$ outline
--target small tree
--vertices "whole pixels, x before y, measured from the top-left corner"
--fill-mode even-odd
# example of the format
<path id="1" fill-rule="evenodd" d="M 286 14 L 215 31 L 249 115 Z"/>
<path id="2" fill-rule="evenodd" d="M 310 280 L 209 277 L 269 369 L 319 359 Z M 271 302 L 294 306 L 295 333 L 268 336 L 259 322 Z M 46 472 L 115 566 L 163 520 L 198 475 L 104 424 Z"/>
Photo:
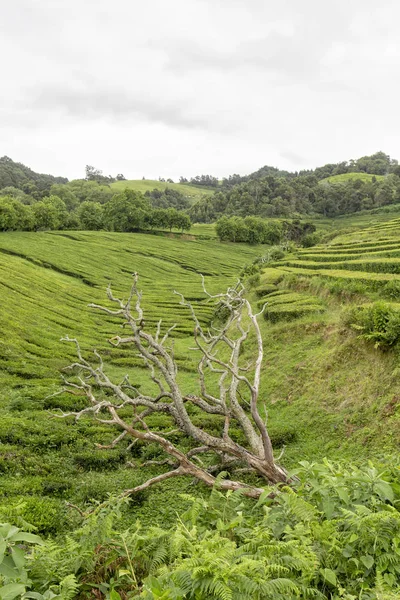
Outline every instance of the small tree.
<path id="1" fill-rule="evenodd" d="M 96 202 L 85 201 L 78 207 L 77 214 L 81 227 L 88 230 L 99 230 L 102 228 L 103 224 L 104 211 L 103 207 L 100 203 Z"/>
<path id="2" fill-rule="evenodd" d="M 131 493 L 139 491 L 168 478 L 187 475 L 192 476 L 213 487 L 215 481 L 214 472 L 228 468 L 251 471 L 270 483 L 287 482 L 287 473 L 275 461 L 266 423 L 259 411 L 260 376 L 263 359 L 263 342 L 256 314 L 244 294 L 245 290 L 240 282 L 225 293 L 212 296 L 203 288 L 206 295 L 226 317 L 220 328 L 211 325 L 208 331 L 201 324 L 192 305 L 179 292 L 180 304 L 190 311 L 194 324 L 194 339 L 200 358 L 197 365 L 199 393 L 184 394 L 178 382 L 178 368 L 169 338 L 175 326 L 162 333 L 161 319 L 154 334 L 145 331 L 143 310 L 141 303 L 142 295 L 137 286 L 139 276 L 134 273 L 134 280 L 128 300 L 124 302 L 114 297 L 110 287 L 107 293 L 109 300 L 118 306 L 114 309 L 94 304 L 89 306 L 121 319 L 130 332 L 126 337 L 116 336 L 109 340 L 113 346 L 129 345 L 142 359 L 159 391 L 154 395 L 144 394 L 130 382 L 127 375 L 120 384 L 112 381 L 106 373 L 102 359 L 98 352 L 94 351 L 98 364 L 94 366 L 84 358 L 77 339 L 63 338 L 76 345 L 78 360 L 66 368 L 75 374 L 76 378 L 65 380 L 65 391 L 87 397 L 87 406 L 80 411 L 60 415 L 78 418 L 89 413 L 101 421 L 117 427 L 122 431 L 111 444 L 112 448 L 126 436 L 145 442 L 158 444 L 167 456 L 160 464 L 169 464 L 172 469 L 126 492 Z M 170 432 L 151 431 L 147 418 L 156 413 L 168 414 L 177 430 L 193 439 L 195 446 L 186 453 L 169 439 Z M 208 432 L 206 428 L 196 425 L 193 419 L 193 410 L 222 417 L 221 435 Z M 249 486 L 234 478 L 221 480 L 221 488 L 233 490 L 242 488 L 248 496 L 259 497 L 263 488 Z M 242 365 L 241 353 L 244 344 L 251 335 L 255 341 L 255 360 L 253 365 Z M 232 423 L 241 430 L 244 441 L 239 442 L 232 438 Z M 217 464 L 207 468 L 207 460 L 200 460 L 200 454 L 217 458 Z"/>

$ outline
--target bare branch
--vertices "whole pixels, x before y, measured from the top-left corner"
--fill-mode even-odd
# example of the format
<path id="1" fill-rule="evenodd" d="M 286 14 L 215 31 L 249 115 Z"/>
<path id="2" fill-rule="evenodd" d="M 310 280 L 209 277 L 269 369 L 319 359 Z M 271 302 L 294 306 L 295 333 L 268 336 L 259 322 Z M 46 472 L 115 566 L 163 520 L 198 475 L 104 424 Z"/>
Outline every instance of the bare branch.
<path id="1" fill-rule="evenodd" d="M 115 310 L 95 304 L 91 306 L 108 314 L 121 318 L 125 327 L 129 327 L 129 335 L 115 336 L 108 341 L 114 346 L 131 345 L 148 370 L 150 378 L 158 388 L 158 394 L 142 393 L 139 388 L 131 384 L 127 374 L 118 385 L 106 374 L 103 360 L 100 354 L 94 349 L 97 364 L 94 368 L 83 356 L 77 339 L 64 338 L 75 344 L 78 360 L 67 368 L 75 377 L 71 379 L 64 378 L 65 390 L 76 395 L 86 396 L 88 404 L 83 410 L 57 415 L 63 417 L 72 416 L 76 419 L 91 413 L 98 421 L 116 426 L 121 431 L 111 444 L 97 446 L 101 448 L 114 448 L 126 435 L 132 439 L 129 448 L 138 441 L 158 444 L 168 458 L 144 463 L 161 466 L 165 464 L 176 466 L 173 470 L 153 478 L 131 490 L 125 491 L 127 496 L 171 477 L 187 475 L 197 478 L 208 486 L 216 484 L 212 474 L 224 466 L 242 465 L 271 483 L 287 482 L 286 472 L 275 462 L 266 424 L 261 417 L 258 409 L 261 369 L 263 358 L 263 344 L 257 317 L 263 313 L 253 314 L 251 305 L 245 297 L 245 290 L 240 281 L 222 294 L 212 295 L 206 290 L 204 276 L 202 280 L 203 290 L 209 301 L 226 310 L 227 316 L 222 326 L 205 329 L 201 323 L 192 304 L 179 292 L 175 292 L 180 298 L 179 304 L 188 308 L 194 323 L 194 339 L 200 354 L 197 369 L 200 393 L 183 394 L 178 381 L 178 368 L 173 351 L 173 342 L 166 347 L 175 325 L 162 334 L 162 321 L 159 320 L 153 335 L 146 330 L 143 309 L 141 303 L 142 295 L 137 286 L 139 276 L 135 273 L 127 302 L 115 298 L 110 286 L 107 291 L 108 299 L 119 307 Z M 209 433 L 206 426 L 195 425 L 189 405 L 204 413 L 224 416 L 223 429 L 219 435 Z M 157 432 L 152 430 L 146 417 L 159 411 L 169 415 L 176 426 L 170 432 Z M 179 431 L 196 441 L 199 445 L 186 453 L 169 441 L 168 436 Z M 243 363 L 241 357 L 243 345 L 250 335 L 255 335 L 257 352 L 254 365 Z M 245 494 L 251 497 L 258 497 L 263 488 L 250 488 L 240 481 L 224 480 L 221 484 L 222 489 L 243 489 Z M 241 444 L 230 438 L 230 428 L 232 420 L 241 428 L 246 442 Z M 207 464 L 209 452 L 218 458 L 218 464 Z M 250 408 L 250 416 L 245 409 L 246 403 Z M 199 454 L 206 455 L 202 462 Z M 125 416 L 130 409 L 131 417 Z"/>

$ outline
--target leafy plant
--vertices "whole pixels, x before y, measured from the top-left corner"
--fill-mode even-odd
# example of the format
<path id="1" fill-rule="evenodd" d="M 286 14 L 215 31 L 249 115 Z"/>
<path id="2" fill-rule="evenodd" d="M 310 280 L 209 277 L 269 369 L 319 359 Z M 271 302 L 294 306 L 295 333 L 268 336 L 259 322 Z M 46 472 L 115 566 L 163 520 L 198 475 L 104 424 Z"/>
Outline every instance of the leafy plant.
<path id="1" fill-rule="evenodd" d="M 208 498 L 182 496 L 189 506 L 171 528 L 144 527 L 138 522 L 121 531 L 118 527 L 126 502 L 113 497 L 84 514 L 82 526 L 64 539 L 46 542 L 36 548 L 31 561 L 30 575 L 35 585 L 34 594 L 26 597 L 42 600 L 60 598 L 63 584 L 70 594 L 80 584 L 80 598 L 93 598 L 95 593 L 109 600 L 133 598 L 168 600 L 261 600 L 267 598 L 290 600 L 311 598 L 330 600 L 393 600 L 400 585 L 400 486 L 398 467 L 388 466 L 382 471 L 370 463 L 361 468 L 324 461 L 320 463 L 303 462 L 292 475 L 294 487 L 282 487 L 278 490 L 266 489 L 257 502 L 245 497 L 242 490 L 224 493 L 219 489 L 222 473 Z M 72 572 L 76 578 L 68 577 Z"/>
<path id="2" fill-rule="evenodd" d="M 381 302 L 377 302 L 371 305 L 357 307 L 349 311 L 345 317 L 345 323 L 360 333 L 360 337 L 373 342 L 376 349 L 382 346 L 382 348 L 394 346 L 400 339 L 400 312 L 387 303 Z"/>
<path id="3" fill-rule="evenodd" d="M 79 587 L 74 575 L 68 575 L 57 586 L 52 586 L 42 593 L 32 590 L 33 583 L 30 577 L 30 562 L 32 558 L 28 544 L 39 545 L 43 544 L 42 539 L 36 535 L 22 530 L 8 523 L 1 523 L 0 528 L 0 600 L 24 599 L 45 600 L 70 600 L 75 597 Z"/>

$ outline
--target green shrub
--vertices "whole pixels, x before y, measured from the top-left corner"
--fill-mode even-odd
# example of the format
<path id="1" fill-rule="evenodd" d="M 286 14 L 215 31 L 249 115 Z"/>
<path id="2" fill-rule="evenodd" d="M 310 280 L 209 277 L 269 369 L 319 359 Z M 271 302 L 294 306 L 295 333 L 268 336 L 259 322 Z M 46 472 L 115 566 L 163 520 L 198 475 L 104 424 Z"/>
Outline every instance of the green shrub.
<path id="1" fill-rule="evenodd" d="M 7 507 L 3 510 L 12 511 L 13 506 L 18 506 L 18 513 L 20 518 L 34 527 L 36 531 L 44 535 L 57 534 L 65 530 L 66 520 L 65 504 L 60 500 L 44 497 L 36 496 L 32 497 L 28 496 L 17 498 L 13 501 L 9 501 Z M 3 508 L 0 505 L 0 514 Z"/>
<path id="2" fill-rule="evenodd" d="M 391 299 L 396 300 L 400 299 L 400 281 L 396 280 L 392 280 L 385 284 L 382 290 L 382 294 L 387 298 Z"/>
<path id="3" fill-rule="evenodd" d="M 315 313 L 322 313 L 325 309 L 322 305 L 304 304 L 304 305 L 293 303 L 294 304 L 280 305 L 275 307 L 267 308 L 264 313 L 265 319 L 266 319 L 274 323 L 281 321 L 290 321 L 305 316 Z"/>
<path id="4" fill-rule="evenodd" d="M 249 288 L 252 288 L 258 286 L 260 283 L 260 274 L 258 273 L 256 273 L 246 278 L 246 283 Z"/>
<path id="5" fill-rule="evenodd" d="M 256 295 L 260 298 L 269 294 L 277 290 L 277 289 L 276 285 L 265 283 L 265 284 L 258 286 L 255 290 Z"/>
<path id="6" fill-rule="evenodd" d="M 125 462 L 126 454 L 124 450 L 119 448 L 116 448 L 111 450 L 96 450 L 98 449 L 89 450 L 75 454 L 73 458 L 75 464 L 82 469 L 86 471 L 100 471 L 114 469 L 118 468 L 121 463 Z"/>
<path id="7" fill-rule="evenodd" d="M 280 247 L 275 247 L 270 250 L 268 254 L 270 260 L 272 261 L 276 261 L 282 259 L 285 255 L 285 254 L 284 250 Z"/>
<path id="8" fill-rule="evenodd" d="M 72 483 L 70 480 L 57 478 L 53 477 L 49 477 L 42 481 L 42 491 L 43 495 L 47 496 L 56 497 L 65 497 L 72 487 Z"/>
<path id="9" fill-rule="evenodd" d="M 359 332 L 361 338 L 374 342 L 375 348 L 387 348 L 396 345 L 400 339 L 400 310 L 393 308 L 391 305 L 384 302 L 377 302 L 371 305 L 359 306 L 348 311 L 344 316 L 344 323 Z"/>
<path id="10" fill-rule="evenodd" d="M 321 235 L 318 231 L 313 233 L 308 234 L 303 238 L 302 243 L 302 247 L 307 248 L 312 247 L 318 244 L 321 240 Z"/>

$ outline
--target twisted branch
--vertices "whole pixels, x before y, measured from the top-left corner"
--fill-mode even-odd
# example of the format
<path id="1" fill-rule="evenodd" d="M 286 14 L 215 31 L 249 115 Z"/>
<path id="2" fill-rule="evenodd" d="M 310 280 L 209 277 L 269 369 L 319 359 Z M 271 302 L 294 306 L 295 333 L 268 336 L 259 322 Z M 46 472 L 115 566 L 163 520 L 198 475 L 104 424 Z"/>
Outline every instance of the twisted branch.
<path id="1" fill-rule="evenodd" d="M 73 379 L 64 378 L 64 391 L 86 396 L 89 404 L 81 411 L 60 414 L 56 416 L 80 418 L 91 413 L 99 421 L 117 426 L 122 431 L 111 444 L 99 447 L 113 448 L 126 437 L 149 443 L 157 443 L 168 457 L 162 463 L 174 466 L 173 470 L 158 476 L 125 493 L 130 494 L 171 477 L 192 475 L 209 486 L 214 485 L 215 479 L 210 471 L 218 470 L 218 466 L 207 467 L 197 454 L 213 453 L 224 465 L 234 464 L 253 471 L 270 483 L 287 482 L 286 472 L 276 464 L 267 427 L 258 410 L 261 370 L 263 358 L 263 343 L 258 320 L 261 313 L 255 314 L 249 302 L 244 296 L 245 290 L 240 281 L 223 294 L 212 295 L 208 293 L 202 277 L 203 290 L 209 300 L 225 308 L 228 316 L 220 328 L 212 326 L 206 331 L 201 324 L 192 305 L 178 292 L 180 304 L 188 309 L 194 322 L 194 336 L 196 347 L 200 354 L 197 369 L 200 393 L 183 394 L 177 380 L 178 368 L 172 349 L 166 346 L 175 325 L 162 332 L 162 320 L 158 321 L 154 335 L 145 330 L 143 309 L 141 304 L 142 294 L 137 288 L 138 276 L 136 272 L 128 299 L 124 301 L 114 297 L 111 288 L 107 289 L 107 298 L 119 307 L 115 310 L 95 304 L 88 306 L 124 320 L 122 324 L 130 330 L 127 336 L 115 336 L 109 340 L 111 346 L 132 345 L 143 361 L 159 391 L 156 395 L 145 394 L 129 382 L 127 374 L 119 385 L 114 383 L 106 373 L 104 363 L 99 353 L 94 351 L 97 363 L 95 367 L 84 357 L 78 341 L 67 337 L 63 340 L 75 344 L 78 360 L 65 369 L 75 375 Z M 177 430 L 192 438 L 199 445 L 185 454 L 167 438 L 170 433 L 153 432 L 145 419 L 150 415 L 161 412 L 170 416 Z M 223 431 L 220 436 L 210 434 L 206 429 L 195 425 L 188 410 L 190 405 L 203 412 L 224 417 Z M 250 335 L 255 336 L 257 349 L 254 364 L 241 365 L 241 353 L 243 345 Z M 261 488 L 250 487 L 241 482 L 227 479 L 220 484 L 223 489 L 245 489 L 248 496 L 256 497 L 262 492 Z M 240 427 L 246 439 L 246 444 L 240 444 L 232 439 L 230 429 L 233 423 Z M 217 379 L 218 394 L 212 393 L 207 382 L 208 374 Z M 133 411 L 130 422 L 123 415 L 128 407 Z M 242 406 L 250 406 L 250 415 Z"/>

